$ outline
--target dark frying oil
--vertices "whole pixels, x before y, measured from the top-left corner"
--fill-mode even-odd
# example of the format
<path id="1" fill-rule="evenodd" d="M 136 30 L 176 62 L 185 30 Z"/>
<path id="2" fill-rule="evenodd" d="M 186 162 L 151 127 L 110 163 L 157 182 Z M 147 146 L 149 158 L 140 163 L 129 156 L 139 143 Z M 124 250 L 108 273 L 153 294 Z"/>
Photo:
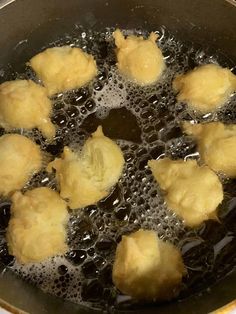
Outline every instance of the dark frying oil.
<path id="1" fill-rule="evenodd" d="M 183 135 L 179 126 L 181 119 L 203 121 L 219 120 L 232 123 L 236 122 L 235 108 L 236 100 L 233 96 L 228 105 L 216 114 L 198 117 L 193 112 L 189 112 L 183 104 L 177 104 L 171 86 L 172 79 L 176 73 L 182 72 L 204 63 L 217 62 L 224 66 L 232 67 L 232 62 L 220 54 L 212 56 L 207 50 L 196 48 L 192 45 L 179 42 L 164 28 L 156 31 L 160 35 L 158 43 L 163 52 L 168 69 L 160 82 L 148 87 L 138 87 L 123 79 L 117 72 L 115 64 L 114 46 L 111 29 L 98 33 L 77 28 L 73 36 L 69 36 L 51 44 L 51 46 L 66 44 L 82 47 L 86 51 L 93 54 L 97 60 L 99 75 L 89 86 L 53 97 L 54 109 L 52 119 L 58 128 L 54 143 L 46 143 L 37 129 L 24 134 L 33 138 L 51 158 L 60 156 L 64 146 L 68 145 L 74 148 L 80 148 L 90 133 L 94 131 L 101 124 L 106 135 L 117 141 L 123 151 L 126 163 L 122 178 L 107 197 L 95 205 L 87 207 L 71 215 L 68 231 L 68 238 L 70 250 L 67 254 L 49 259 L 42 263 L 22 266 L 15 262 L 13 257 L 8 254 L 4 236 L 9 218 L 10 203 L 5 200 L 0 204 L 0 260 L 20 276 L 47 292 L 77 303 L 83 303 L 93 307 L 120 307 L 127 298 L 122 297 L 112 284 L 111 274 L 116 246 L 122 235 L 141 228 L 154 229 L 162 239 L 170 240 L 182 250 L 183 258 L 188 270 L 180 297 L 186 297 L 207 287 L 226 275 L 236 263 L 236 184 L 235 180 L 225 180 L 225 198 L 219 210 L 219 222 L 209 220 L 196 229 L 186 229 L 183 224 L 166 206 L 162 195 L 147 166 L 147 160 L 167 156 L 174 158 L 198 158 L 195 142 Z M 33 178 L 26 187 L 47 186 L 57 189 L 55 178 L 42 171 Z M 25 73 L 17 74 L 19 78 L 36 78 L 28 68 Z M 144 36 L 148 33 L 133 31 Z"/>

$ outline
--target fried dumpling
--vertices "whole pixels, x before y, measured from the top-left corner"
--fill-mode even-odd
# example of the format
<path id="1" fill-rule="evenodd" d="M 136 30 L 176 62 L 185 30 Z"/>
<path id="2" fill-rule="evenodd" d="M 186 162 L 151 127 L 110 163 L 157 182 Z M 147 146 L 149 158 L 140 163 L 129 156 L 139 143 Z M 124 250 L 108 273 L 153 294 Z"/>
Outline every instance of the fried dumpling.
<path id="1" fill-rule="evenodd" d="M 199 166 L 195 160 L 178 160 L 174 161 L 168 158 L 157 160 L 152 160 L 148 162 L 154 176 L 161 188 L 165 193 L 165 198 L 168 206 L 179 216 L 183 219 L 185 224 L 189 226 L 196 226 L 208 219 L 216 217 L 216 212 L 217 206 L 223 201 L 223 190 L 221 182 L 215 173 L 207 166 Z"/>
<path id="2" fill-rule="evenodd" d="M 39 262 L 58 254 L 63 254 L 67 251 L 66 236 L 66 227 L 69 217 L 67 210 L 67 206 L 65 201 L 61 199 L 58 193 L 46 187 L 42 187 L 27 191 L 24 195 L 20 192 L 15 192 L 12 197 L 11 216 L 7 230 L 6 236 L 9 250 L 9 253 L 15 256 L 18 262 L 22 263 Z"/>
<path id="3" fill-rule="evenodd" d="M 104 135 L 101 127 L 98 127 L 97 131 L 86 141 L 81 153 L 73 152 L 67 147 L 65 147 L 62 157 L 56 159 L 48 165 L 49 172 L 52 168 L 56 170 L 56 177 L 60 187 L 60 193 L 61 197 L 69 200 L 69 205 L 72 209 L 84 207 L 95 203 L 109 194 L 111 187 L 117 183 L 121 175 L 124 163 L 122 151 L 116 143 Z"/>
<path id="4" fill-rule="evenodd" d="M 63 92 L 72 89 L 79 88 L 84 85 L 85 85 L 95 77 L 97 73 L 96 63 L 92 55 L 90 55 L 84 52 L 79 48 L 73 48 L 69 46 L 64 46 L 62 47 L 57 47 L 49 48 L 38 54 L 32 58 L 29 63 L 38 76 L 42 81 L 48 92 L 50 96 L 56 93 Z"/>
<path id="5" fill-rule="evenodd" d="M 174 79 L 173 84 L 173 89 L 178 93 L 177 100 L 185 102 L 191 107 L 196 110 L 203 113 L 212 112 L 223 105 L 227 101 L 229 97 L 236 89 L 236 77 L 229 69 L 220 67 L 219 65 L 213 64 L 208 64 L 199 66 L 192 70 L 184 74 L 178 76 Z"/>
<path id="6" fill-rule="evenodd" d="M 226 125 L 220 122 L 215 122 L 200 124 L 192 124 L 185 122 L 183 125 L 183 129 L 185 133 L 194 137 L 197 141 L 201 159 L 206 164 L 215 171 L 221 171 L 229 177 L 236 177 L 236 125 L 232 124 L 228 124 Z"/>
<path id="7" fill-rule="evenodd" d="M 55 134 L 55 128 L 50 119 L 50 115 L 52 110 L 52 106 L 51 102 L 47 96 L 47 92 L 45 88 L 37 84 L 30 80 L 17 80 L 13 81 L 9 81 L 5 82 L 0 85 L 0 125 L 7 130 L 15 128 L 23 128 L 27 129 L 38 128 L 46 138 L 51 139 Z"/>
<path id="8" fill-rule="evenodd" d="M 6 196 L 10 193 L 22 188 L 32 176 L 32 175 L 40 170 L 42 163 L 42 157 L 40 149 L 35 143 L 26 137 L 18 134 L 7 134 L 0 137 L 0 195 Z"/>
<path id="9" fill-rule="evenodd" d="M 115 259 L 113 267 L 113 273 L 112 275 L 115 286 L 123 293 L 132 296 L 133 298 L 150 301 L 155 300 L 169 300 L 177 296 L 182 280 L 182 278 L 186 273 L 180 251 L 173 244 L 158 239 L 154 231 L 140 229 L 140 230 L 126 236 L 122 236 L 122 240 L 117 246 Z"/>
<path id="10" fill-rule="evenodd" d="M 151 84 L 157 81 L 160 77 L 162 73 L 165 68 L 165 64 L 163 56 L 161 51 L 158 47 L 156 43 L 158 36 L 153 32 L 149 35 L 148 39 L 145 39 L 141 36 L 137 37 L 132 35 L 125 38 L 118 28 L 113 35 L 117 49 L 117 65 L 120 72 L 124 75 L 138 84 L 142 85 L 146 85 Z"/>

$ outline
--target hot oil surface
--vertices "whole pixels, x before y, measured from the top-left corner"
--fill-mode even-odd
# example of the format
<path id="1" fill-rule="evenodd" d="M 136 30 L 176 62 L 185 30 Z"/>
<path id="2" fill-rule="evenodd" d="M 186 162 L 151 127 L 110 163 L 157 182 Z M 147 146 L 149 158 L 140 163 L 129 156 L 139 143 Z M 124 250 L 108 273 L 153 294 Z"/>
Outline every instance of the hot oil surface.
<path id="1" fill-rule="evenodd" d="M 233 268 L 236 262 L 235 220 L 236 194 L 235 190 L 236 182 L 225 180 L 225 199 L 219 211 L 221 223 L 214 221 L 205 222 L 197 229 L 186 229 L 183 224 L 166 206 L 162 195 L 147 166 L 147 161 L 165 156 L 173 158 L 198 158 L 195 142 L 182 134 L 179 124 L 183 119 L 201 121 L 219 120 L 232 123 L 236 122 L 235 111 L 236 102 L 234 96 L 226 107 L 217 113 L 200 118 L 192 112 L 187 111 L 183 104 L 177 104 L 171 86 L 172 79 L 176 73 L 186 71 L 200 64 L 218 62 L 224 66 L 232 67 L 231 61 L 221 55 L 213 56 L 208 52 L 188 44 L 182 44 L 163 28 L 157 31 L 160 36 L 158 43 L 163 52 L 168 67 L 160 83 L 147 87 L 139 87 L 122 78 L 117 72 L 115 62 L 114 47 L 111 28 L 103 33 L 87 32 L 79 29 L 72 35 L 51 44 L 51 46 L 67 44 L 81 47 L 95 56 L 99 70 L 99 76 L 88 87 L 58 95 L 53 98 L 54 107 L 52 120 L 59 127 L 54 143 L 46 143 L 37 130 L 23 133 L 35 140 L 51 159 L 60 155 L 65 145 L 79 149 L 91 132 L 95 131 L 98 125 L 102 125 L 106 135 L 116 140 L 122 149 L 126 161 L 123 175 L 108 197 L 102 200 L 96 205 L 90 206 L 71 214 L 68 232 L 70 250 L 65 256 L 55 257 L 42 263 L 22 266 L 14 262 L 14 258 L 8 255 L 4 235 L 9 218 L 10 203 L 4 199 L 0 206 L 0 259 L 3 264 L 7 265 L 17 274 L 47 292 L 74 302 L 87 304 L 93 307 L 119 307 L 126 303 L 112 284 L 111 274 L 116 246 L 123 235 L 141 228 L 154 229 L 162 239 L 171 241 L 182 250 L 184 261 L 188 269 L 188 276 L 185 278 L 181 297 L 185 297 L 208 286 L 222 277 Z M 45 186 L 57 189 L 57 185 L 53 176 L 42 171 L 33 178 L 26 188 Z M 17 75 L 18 78 L 36 78 L 28 67 L 25 72 Z M 148 35 L 144 32 L 135 32 L 139 34 Z"/>

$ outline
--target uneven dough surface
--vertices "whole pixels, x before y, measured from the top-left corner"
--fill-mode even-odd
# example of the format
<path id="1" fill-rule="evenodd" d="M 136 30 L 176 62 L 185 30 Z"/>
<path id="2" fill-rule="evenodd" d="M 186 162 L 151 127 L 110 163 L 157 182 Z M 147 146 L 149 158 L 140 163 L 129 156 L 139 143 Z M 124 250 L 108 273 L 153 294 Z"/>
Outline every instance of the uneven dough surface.
<path id="1" fill-rule="evenodd" d="M 187 102 L 189 106 L 198 111 L 204 113 L 208 112 L 212 112 L 223 105 L 227 101 L 229 97 L 236 89 L 236 77 L 229 69 L 220 67 L 219 65 L 213 64 L 208 64 L 197 67 L 193 70 L 190 71 L 185 74 L 180 75 L 175 78 L 173 82 L 173 89 L 178 93 L 177 97 L 178 101 Z"/>
<path id="2" fill-rule="evenodd" d="M 223 201 L 223 190 L 221 182 L 215 173 L 207 166 L 199 166 L 195 160 L 189 160 L 185 161 L 181 160 L 174 161 L 168 158 L 157 160 L 152 160 L 148 162 L 154 176 L 160 186 L 166 193 L 165 198 L 168 205 L 177 215 L 184 219 L 185 224 L 192 227 L 196 226 L 208 219 L 216 217 L 216 212 L 217 206 Z"/>
<path id="3" fill-rule="evenodd" d="M 15 192 L 12 198 L 11 215 L 6 235 L 10 254 L 14 255 L 19 263 L 40 262 L 52 256 L 65 253 L 67 249 L 66 238 L 66 224 L 69 218 L 66 202 L 60 198 L 58 193 L 46 187 L 42 187 L 27 191 L 24 195 L 20 192 Z"/>
<path id="4" fill-rule="evenodd" d="M 40 149 L 35 143 L 26 137 L 18 134 L 7 134 L 0 137 L 0 195 L 6 196 L 10 193 L 22 188 L 32 176 L 32 175 L 40 170 L 42 163 L 42 158 L 41 154 Z"/>
<path id="5" fill-rule="evenodd" d="M 30 80 L 16 80 L 14 81 L 9 81 L 5 82 L 0 85 L 0 125 L 7 130 L 14 128 L 23 128 L 27 129 L 38 128 L 46 138 L 51 139 L 55 134 L 55 127 L 50 120 L 50 116 L 52 108 L 51 102 L 48 98 L 46 89 Z"/>
<path id="6" fill-rule="evenodd" d="M 236 177 L 236 125 L 230 124 L 225 125 L 220 122 L 215 122 L 203 124 L 192 124 L 185 122 L 183 125 L 184 132 L 189 135 L 191 135 L 197 139 L 198 147 L 202 161 L 215 171 L 221 171 L 229 177 Z"/>
<path id="7" fill-rule="evenodd" d="M 158 36 L 153 32 L 149 35 L 148 39 L 145 39 L 141 36 L 137 37 L 132 35 L 125 38 L 118 28 L 113 35 L 117 49 L 116 53 L 117 53 L 118 68 L 120 71 L 122 73 L 130 79 L 141 85 L 146 85 L 151 84 L 157 81 L 160 77 L 165 67 L 164 59 L 161 51 L 158 47 L 156 43 Z"/>
<path id="8" fill-rule="evenodd" d="M 73 48 L 69 46 L 59 47 L 49 48 L 33 57 L 29 63 L 38 76 L 42 81 L 48 92 L 50 96 L 56 93 L 63 92 L 72 89 L 79 88 L 84 85 L 85 85 L 95 77 L 97 73 L 96 63 L 92 55 L 90 55 L 84 52 L 79 48 Z"/>
<path id="9" fill-rule="evenodd" d="M 67 147 L 65 147 L 62 157 L 51 162 L 48 167 L 49 172 L 53 167 L 56 171 L 56 177 L 60 185 L 60 196 L 66 199 L 69 199 L 69 205 L 72 209 L 84 207 L 95 203 L 109 194 L 110 188 L 117 183 L 121 175 L 124 163 L 122 151 L 116 143 L 104 135 L 101 127 L 98 127 L 97 131 L 86 141 L 81 153 L 81 154 L 73 152 Z"/>
<path id="10" fill-rule="evenodd" d="M 158 239 L 154 231 L 144 230 L 140 229 L 140 230 L 127 236 L 122 236 L 122 240 L 117 247 L 115 259 L 113 267 L 113 281 L 116 287 L 123 293 L 132 296 L 133 298 L 152 301 L 153 300 L 169 300 L 178 295 L 179 289 L 183 276 L 186 272 L 180 252 L 175 246 L 170 243 Z"/>

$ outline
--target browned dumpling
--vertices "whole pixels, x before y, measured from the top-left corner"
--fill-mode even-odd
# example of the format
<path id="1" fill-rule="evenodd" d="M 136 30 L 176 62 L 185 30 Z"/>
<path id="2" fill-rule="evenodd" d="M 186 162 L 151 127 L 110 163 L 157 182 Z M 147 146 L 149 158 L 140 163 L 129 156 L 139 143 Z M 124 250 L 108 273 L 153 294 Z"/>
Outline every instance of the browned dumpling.
<path id="1" fill-rule="evenodd" d="M 117 246 L 115 259 L 113 267 L 113 281 L 116 287 L 123 293 L 132 296 L 133 298 L 150 301 L 155 300 L 169 300 L 178 295 L 179 290 L 182 280 L 182 278 L 186 273 L 180 251 L 172 244 L 158 239 L 154 231 L 141 229 L 138 231 L 122 237 L 121 241 Z"/>
<path id="2" fill-rule="evenodd" d="M 13 192 L 22 188 L 32 176 L 35 173 L 39 171 L 42 165 L 42 155 L 39 146 L 32 141 L 26 137 L 18 134 L 7 134 L 0 137 L 0 195 L 6 196 Z"/>
<path id="3" fill-rule="evenodd" d="M 58 254 L 62 254 L 66 252 L 68 248 L 66 242 L 66 227 L 69 217 L 67 210 L 67 206 L 65 201 L 61 199 L 58 193 L 46 187 L 42 187 L 27 191 L 24 195 L 20 192 L 16 192 L 12 197 L 11 216 L 7 230 L 6 237 L 10 254 L 14 255 L 19 263 L 39 262 Z"/>
<path id="4" fill-rule="evenodd" d="M 97 73 L 96 63 L 92 55 L 90 55 L 84 52 L 79 48 L 73 48 L 69 46 L 64 46 L 62 47 L 57 47 L 49 48 L 38 54 L 31 59 L 29 63 L 38 76 L 42 81 L 48 92 L 50 96 L 56 93 L 63 92 L 72 89 L 79 88 L 84 85 L 85 85 L 95 77 Z"/>
<path id="5" fill-rule="evenodd" d="M 7 82 L 0 84 L 0 125 L 7 130 L 15 128 L 22 128 L 29 129 L 38 128 L 47 139 L 52 139 L 55 134 L 55 128 L 50 119 L 52 108 L 51 102 L 47 96 L 47 92 L 45 88 L 37 84 L 30 80 L 16 80 Z"/>

